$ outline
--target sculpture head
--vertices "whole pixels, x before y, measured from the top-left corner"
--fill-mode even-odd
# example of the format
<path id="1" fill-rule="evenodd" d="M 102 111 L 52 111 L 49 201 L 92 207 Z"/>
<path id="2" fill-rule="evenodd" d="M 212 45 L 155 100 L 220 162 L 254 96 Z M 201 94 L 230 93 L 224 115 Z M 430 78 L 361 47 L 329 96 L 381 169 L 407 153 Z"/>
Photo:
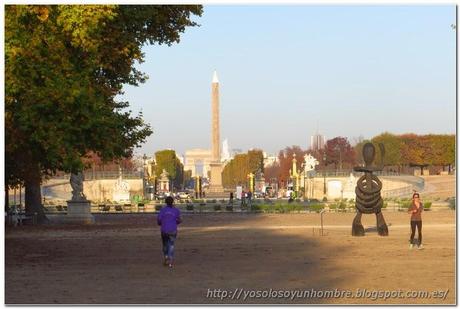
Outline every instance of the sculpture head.
<path id="1" fill-rule="evenodd" d="M 375 156 L 375 148 L 373 144 L 371 143 L 366 143 L 363 147 L 362 154 L 363 152 L 363 158 L 366 166 L 370 166 L 374 160 Z"/>

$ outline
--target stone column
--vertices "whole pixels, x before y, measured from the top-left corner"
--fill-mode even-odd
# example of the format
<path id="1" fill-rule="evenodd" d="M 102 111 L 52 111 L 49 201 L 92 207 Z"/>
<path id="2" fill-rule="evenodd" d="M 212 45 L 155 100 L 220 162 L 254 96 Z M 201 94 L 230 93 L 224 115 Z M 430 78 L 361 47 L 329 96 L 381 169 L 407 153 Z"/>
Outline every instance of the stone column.
<path id="1" fill-rule="evenodd" d="M 211 176 L 208 197 L 224 197 L 224 193 L 222 183 L 222 176 L 223 166 L 221 162 L 220 149 L 220 134 L 219 111 L 219 83 L 216 71 L 214 71 L 212 83 L 212 92 L 211 96 L 212 104 L 212 116 L 211 149 L 211 164 L 210 162 Z"/>
<path id="2" fill-rule="evenodd" d="M 211 143 L 212 151 L 212 161 L 216 161 L 220 162 L 220 134 L 219 111 L 219 83 L 216 71 L 214 72 L 212 83 L 212 139 Z"/>

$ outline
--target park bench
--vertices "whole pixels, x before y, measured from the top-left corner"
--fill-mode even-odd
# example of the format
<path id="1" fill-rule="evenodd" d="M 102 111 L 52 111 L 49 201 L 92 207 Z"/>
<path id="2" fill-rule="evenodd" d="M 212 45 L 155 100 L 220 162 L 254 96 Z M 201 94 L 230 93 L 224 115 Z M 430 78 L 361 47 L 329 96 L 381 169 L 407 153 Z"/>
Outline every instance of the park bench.
<path id="1" fill-rule="evenodd" d="M 34 225 L 37 224 L 37 213 L 32 214 L 20 213 L 19 213 L 17 218 L 19 226 L 20 225 L 24 225 L 26 222 L 27 224 L 29 223 Z"/>
<path id="2" fill-rule="evenodd" d="M 26 213 L 20 208 L 14 207 L 6 213 L 6 220 L 7 224 L 15 226 L 27 224 L 36 224 L 37 222 L 37 213 L 32 214 L 28 213 Z"/>

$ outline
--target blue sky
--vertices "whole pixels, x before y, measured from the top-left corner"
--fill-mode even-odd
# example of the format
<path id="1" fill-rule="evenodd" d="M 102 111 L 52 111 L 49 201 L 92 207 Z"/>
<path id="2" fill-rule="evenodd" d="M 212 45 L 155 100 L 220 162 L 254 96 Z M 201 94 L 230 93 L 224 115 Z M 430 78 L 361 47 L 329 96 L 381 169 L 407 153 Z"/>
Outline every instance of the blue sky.
<path id="1" fill-rule="evenodd" d="M 210 5 L 204 7 L 204 15 L 196 20 L 202 26 L 186 29 L 179 44 L 169 46 L 148 46 L 144 47 L 145 61 L 138 67 L 150 76 L 149 80 L 139 87 L 126 87 L 124 98 L 130 101 L 133 112 L 143 110 L 144 120 L 153 126 L 154 133 L 137 153 L 153 154 L 157 150 L 171 148 L 182 154 L 189 148 L 210 148 L 211 106 L 211 82 L 213 70 L 217 70 L 220 82 L 221 139 L 228 138 L 230 148 L 260 148 L 270 153 L 276 153 L 286 146 L 297 145 L 307 149 L 311 136 L 317 129 L 328 138 L 344 136 L 352 140 L 361 135 L 366 139 L 385 131 L 398 134 L 411 132 L 420 134 L 431 133 L 455 134 L 455 86 L 455 31 L 450 27 L 455 21 L 455 5 L 429 6 L 400 6 L 238 5 Z"/>

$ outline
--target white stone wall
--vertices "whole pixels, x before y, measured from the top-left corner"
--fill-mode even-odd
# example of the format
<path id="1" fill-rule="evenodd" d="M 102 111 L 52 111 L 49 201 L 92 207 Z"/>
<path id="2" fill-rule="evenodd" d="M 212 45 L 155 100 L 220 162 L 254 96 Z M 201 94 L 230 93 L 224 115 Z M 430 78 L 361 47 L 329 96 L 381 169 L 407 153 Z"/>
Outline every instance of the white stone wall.
<path id="1" fill-rule="evenodd" d="M 117 179 L 105 179 L 101 180 L 92 180 L 84 181 L 83 187 L 86 198 L 92 201 L 97 201 L 112 200 L 115 186 Z M 60 199 L 67 200 L 71 199 L 71 191 L 72 191 L 69 180 L 63 179 L 51 179 L 42 185 L 42 194 L 48 198 Z M 130 184 L 130 196 L 139 195 L 143 195 L 143 184 L 142 179 L 122 179 Z"/>
<path id="2" fill-rule="evenodd" d="M 386 191 L 392 191 L 392 193 L 397 193 L 397 190 L 406 191 L 410 193 L 414 184 L 403 179 L 398 179 L 398 177 L 378 177 L 382 182 L 382 195 L 387 197 Z M 350 179 L 349 177 L 326 177 L 326 188 L 328 188 L 328 182 L 341 181 L 342 183 L 342 187 L 344 190 L 344 198 L 355 198 L 354 190 L 355 190 L 357 180 L 360 178 L 356 176 L 354 183 L 350 189 L 350 184 L 348 183 Z M 314 187 L 313 189 L 314 193 L 313 198 L 322 199 L 324 195 L 324 179 L 319 177 L 314 179 Z M 328 196 L 329 199 L 334 198 L 338 198 L 337 194 L 334 194 L 334 196 Z"/>

